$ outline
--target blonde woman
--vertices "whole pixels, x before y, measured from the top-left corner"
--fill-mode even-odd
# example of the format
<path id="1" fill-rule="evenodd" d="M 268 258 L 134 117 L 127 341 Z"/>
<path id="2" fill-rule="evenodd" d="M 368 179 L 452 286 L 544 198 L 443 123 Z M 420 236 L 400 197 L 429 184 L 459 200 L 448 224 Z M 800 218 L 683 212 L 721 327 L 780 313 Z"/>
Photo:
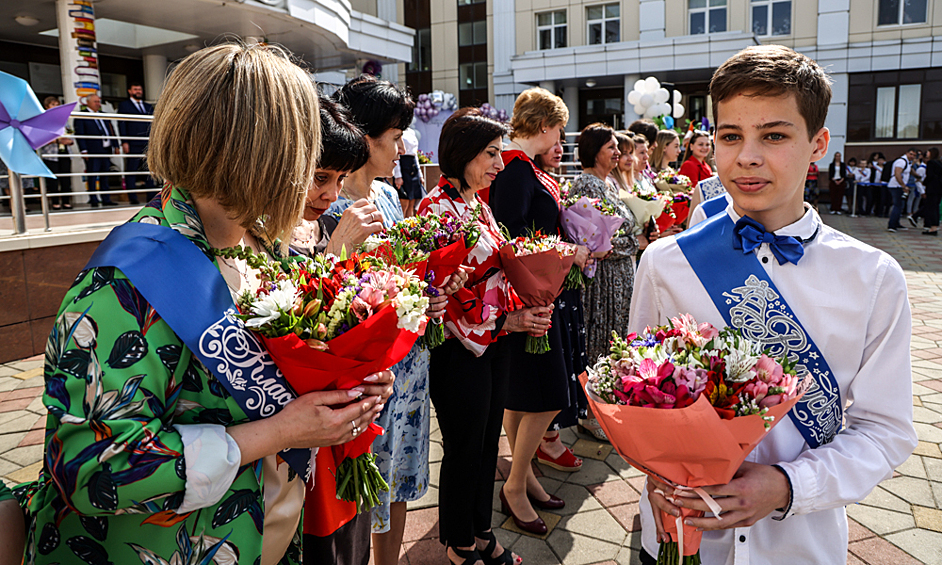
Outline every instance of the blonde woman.
<path id="1" fill-rule="evenodd" d="M 678 160 L 680 153 L 680 139 L 677 133 L 672 130 L 660 130 L 657 135 L 655 145 L 651 151 L 650 162 L 652 169 L 655 174 L 665 169 L 670 168 L 670 164 Z"/>
<path id="2" fill-rule="evenodd" d="M 148 154 L 154 175 L 167 180 L 157 206 L 146 206 L 131 221 L 113 231 L 65 297 L 47 346 L 45 466 L 32 491 L 26 561 L 39 564 L 84 562 L 141 563 L 241 562 L 267 565 L 298 562 L 304 479 L 295 474 L 301 463 L 291 452 L 310 460 L 309 448 L 349 442 L 373 420 L 392 391 L 390 372 L 377 373 L 375 384 L 356 390 L 309 393 L 284 404 L 284 395 L 292 396 L 255 338 L 224 316 L 234 297 L 258 288 L 258 272 L 244 260 L 216 258 L 215 250 L 241 245 L 264 252 L 249 230 L 255 228 L 271 239 L 288 237 L 301 215 L 307 190 L 313 182 L 320 140 L 316 89 L 308 74 L 277 47 L 229 45 L 209 47 L 187 57 L 172 71 L 155 112 Z M 227 366 L 234 362 L 251 377 L 237 389 Z M 285 405 L 273 414 L 262 413 L 262 406 Z M 253 377 L 260 372 L 268 384 L 260 387 Z"/>
<path id="3" fill-rule="evenodd" d="M 510 383 L 503 423 L 512 450 L 512 468 L 500 495 L 503 508 L 521 529 L 541 536 L 548 528 L 533 508 L 556 509 L 564 507 L 564 501 L 546 492 L 533 473 L 530 461 L 536 454 L 542 462 L 566 471 L 578 470 L 582 463 L 557 438 L 541 448 L 542 437 L 559 413 L 577 406 L 574 362 L 582 353 L 573 349 L 569 328 L 574 327 L 579 300 L 578 291 L 564 291 L 554 303 L 548 335 L 551 351 L 538 355 L 525 353 L 525 334 L 512 334 L 506 338 L 510 343 L 511 358 Z M 556 145 L 569 118 L 569 110 L 559 97 L 542 88 L 532 88 L 521 93 L 515 103 L 509 144 L 503 150 L 504 169 L 492 183 L 489 198 L 496 219 L 507 227 L 512 238 L 538 230 L 548 234 L 559 234 L 560 197 L 558 183 L 534 163 L 533 159 Z M 579 245 L 575 263 L 583 267 L 589 259 L 588 248 Z"/>
<path id="4" fill-rule="evenodd" d="M 615 135 L 619 156 L 617 164 L 608 178 L 616 187 L 620 191 L 630 191 L 634 183 L 635 169 L 636 165 L 635 148 L 634 140 L 630 137 L 621 133 L 616 133 Z"/>

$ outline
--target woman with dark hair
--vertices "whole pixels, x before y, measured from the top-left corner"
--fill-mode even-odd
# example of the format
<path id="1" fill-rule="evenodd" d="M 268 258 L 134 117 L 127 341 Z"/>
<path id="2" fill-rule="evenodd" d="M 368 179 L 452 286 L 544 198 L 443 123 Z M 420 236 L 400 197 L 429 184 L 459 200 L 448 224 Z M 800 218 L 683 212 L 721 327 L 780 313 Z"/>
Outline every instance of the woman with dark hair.
<path id="1" fill-rule="evenodd" d="M 501 270 L 499 250 L 505 241 L 489 207 L 477 197 L 477 192 L 489 186 L 504 167 L 501 157 L 502 138 L 507 132 L 506 126 L 484 116 L 477 108 L 463 108 L 446 120 L 439 140 L 439 160 L 442 176 L 438 184 L 420 204 L 419 214 L 448 214 L 460 218 L 469 218 L 476 213 L 480 236 L 466 262 L 472 271 L 465 286 L 449 297 L 445 318 L 446 342 L 432 350 L 430 394 L 435 406 L 442 435 L 444 453 L 440 471 L 439 500 L 440 536 L 450 562 L 466 565 L 518 565 L 522 560 L 501 547 L 491 529 L 493 490 L 502 420 L 510 376 L 510 342 L 501 336 L 509 332 L 521 332 L 540 337 L 549 329 L 551 307 L 524 308 Z"/>
<path id="2" fill-rule="evenodd" d="M 940 202 L 942 202 L 942 161 L 940 161 L 940 153 L 938 147 L 931 147 L 927 154 L 925 185 L 926 191 L 926 199 L 924 217 L 924 229 L 922 233 L 926 235 L 937 236 L 940 223 Z"/>
<path id="3" fill-rule="evenodd" d="M 584 172 L 574 180 L 570 194 L 606 200 L 625 220 L 621 228 L 626 235 L 612 239 L 612 251 L 600 261 L 592 284 L 587 286 L 582 295 L 586 327 L 586 341 L 589 365 L 594 364 L 599 356 L 607 353 L 613 330 L 622 335 L 627 333 L 630 304 L 635 272 L 635 257 L 641 240 L 647 246 L 647 240 L 640 235 L 637 239 L 633 233 L 636 223 L 634 216 L 618 196 L 617 189 L 606 180 L 617 161 L 618 151 L 613 129 L 604 124 L 597 123 L 586 126 L 579 138 L 579 155 Z M 600 440 L 607 439 L 597 420 L 590 416 L 579 424 L 580 429 Z"/>
<path id="4" fill-rule="evenodd" d="M 530 462 L 535 455 L 544 463 L 564 471 L 578 471 L 582 463 L 555 435 L 552 442 L 541 442 L 546 432 L 561 411 L 567 411 L 565 421 L 556 421 L 554 428 L 573 426 L 576 422 L 575 412 L 568 409 L 578 405 L 575 360 L 582 358 L 582 351 L 573 351 L 580 341 L 568 331 L 577 330 L 581 311 L 579 290 L 564 291 L 555 301 L 548 336 L 550 351 L 543 354 L 532 354 L 525 351 L 526 334 L 517 334 L 506 338 L 511 352 L 509 393 L 503 423 L 512 454 L 511 470 L 499 496 L 503 511 L 509 514 L 519 528 L 541 536 L 548 528 L 533 508 L 556 509 L 564 507 L 564 501 L 546 492 L 535 476 Z M 569 117 L 568 109 L 559 97 L 542 88 L 531 88 L 520 94 L 515 103 L 511 125 L 510 143 L 505 147 L 502 156 L 505 168 L 491 185 L 490 202 L 496 220 L 506 227 L 511 237 L 531 234 L 535 231 L 553 235 L 560 234 L 560 202 L 559 187 L 555 180 L 535 165 L 532 158 L 557 144 Z M 589 250 L 579 245 L 574 262 L 582 269 L 589 258 Z M 541 449 L 543 443 L 547 444 L 547 453 Z"/>
<path id="5" fill-rule="evenodd" d="M 696 187 L 699 182 L 715 175 L 714 171 L 707 162 L 709 156 L 712 149 L 712 145 L 709 133 L 699 130 L 695 130 L 691 137 L 679 173 L 686 176 L 690 179 L 692 187 Z"/>
<path id="6" fill-rule="evenodd" d="M 430 430 L 429 375 L 429 351 L 417 342 L 407 356 L 391 369 L 397 377 L 393 396 L 386 405 L 377 422 L 387 432 L 374 441 L 373 450 L 379 470 L 390 487 L 390 492 L 379 492 L 380 504 L 371 511 L 375 565 L 391 565 L 398 562 L 406 515 L 406 502 L 420 499 L 426 493 L 429 483 L 428 455 Z M 402 133 L 411 123 L 415 104 L 408 94 L 391 83 L 364 75 L 348 83 L 334 94 L 335 99 L 349 110 L 352 120 L 362 131 L 369 150 L 369 158 L 363 166 L 351 173 L 340 190 L 340 198 L 330 206 L 328 213 L 337 216 L 358 204 L 363 207 L 373 205 L 377 209 L 368 218 L 381 227 L 389 228 L 404 218 L 397 192 L 387 184 L 374 179 L 392 176 L 394 167 L 403 151 L 401 141 Z M 453 276 L 440 291 L 453 292 L 460 279 Z"/>
<path id="7" fill-rule="evenodd" d="M 830 196 L 830 214 L 841 214 L 842 212 L 844 195 L 847 184 L 847 171 L 845 163 L 842 160 L 840 152 L 835 152 L 833 160 L 828 169 L 829 188 Z"/>

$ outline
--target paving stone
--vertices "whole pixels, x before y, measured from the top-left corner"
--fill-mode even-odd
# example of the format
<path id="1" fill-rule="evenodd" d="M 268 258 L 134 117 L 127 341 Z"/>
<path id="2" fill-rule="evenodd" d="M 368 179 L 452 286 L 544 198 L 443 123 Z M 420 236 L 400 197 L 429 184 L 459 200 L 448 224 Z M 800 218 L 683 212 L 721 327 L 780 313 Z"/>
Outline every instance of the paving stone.
<path id="1" fill-rule="evenodd" d="M 912 455 L 902 464 L 896 470 L 903 475 L 925 479 L 927 478 L 926 469 L 923 463 L 923 457 L 916 455 Z"/>
<path id="2" fill-rule="evenodd" d="M 6 477 L 16 483 L 21 483 L 36 480 L 42 468 L 42 460 L 31 465 L 19 469 L 6 475 Z"/>
<path id="3" fill-rule="evenodd" d="M 572 448 L 573 453 L 578 457 L 585 459 L 587 458 L 594 459 L 601 461 L 605 461 L 606 459 L 613 450 L 611 444 L 597 442 L 584 439 L 580 439 L 575 442 Z"/>
<path id="4" fill-rule="evenodd" d="M 919 441 L 913 453 L 916 455 L 938 459 L 942 459 L 942 450 L 941 452 L 939 446 L 940 445 L 923 441 Z"/>
<path id="5" fill-rule="evenodd" d="M 564 517 L 560 523 L 559 528 L 570 532 L 621 545 L 626 535 L 625 529 L 606 510 L 600 509 Z"/>
<path id="6" fill-rule="evenodd" d="M 921 506 L 930 507 L 935 507 L 935 501 L 928 480 L 902 476 L 883 481 L 880 485 L 881 487 L 903 499 L 904 501 Z"/>
<path id="7" fill-rule="evenodd" d="M 27 434 L 24 432 L 15 432 L 6 434 L 0 435 L 0 454 L 1 454 L 11 449 L 18 447 L 20 443 Z"/>
<path id="8" fill-rule="evenodd" d="M 619 474 L 610 467 L 604 462 L 591 459 L 585 459 L 581 470 L 572 474 L 572 477 L 566 482 L 570 482 L 582 485 L 596 484 L 608 481 L 617 480 L 621 478 Z"/>
<path id="9" fill-rule="evenodd" d="M 44 449 L 43 445 L 32 445 L 34 446 L 18 447 L 7 451 L 2 454 L 2 458 L 10 461 L 21 466 L 29 465 L 41 460 L 43 456 Z"/>
<path id="10" fill-rule="evenodd" d="M 921 397 L 923 395 L 929 395 L 940 392 L 940 391 L 924 386 L 918 383 L 913 383 L 913 394 Z"/>
<path id="11" fill-rule="evenodd" d="M 609 507 L 605 508 L 619 523 L 626 532 L 640 532 L 641 528 L 641 521 L 639 504 L 635 503 Z"/>
<path id="12" fill-rule="evenodd" d="M 33 399 L 31 403 L 26 407 L 27 410 L 34 413 L 38 415 L 45 415 L 47 412 L 46 406 L 43 402 L 43 396 L 38 397 Z"/>
<path id="13" fill-rule="evenodd" d="M 917 422 L 929 424 L 934 424 L 942 421 L 942 414 L 926 408 L 922 406 L 920 401 L 920 406 L 914 406 L 914 421 Z"/>
<path id="14" fill-rule="evenodd" d="M 554 494 L 561 498 L 566 502 L 566 506 L 561 509 L 553 511 L 564 516 L 601 509 L 602 505 L 591 494 L 584 486 L 568 483 L 563 483 Z"/>
<path id="15" fill-rule="evenodd" d="M 641 565 L 640 554 L 640 550 L 628 547 L 622 547 L 616 557 L 616 562 L 620 565 Z"/>
<path id="16" fill-rule="evenodd" d="M 904 513 L 859 504 L 847 506 L 847 514 L 862 525 L 877 534 L 882 535 L 915 527 L 915 522 L 910 512 Z"/>
<path id="17" fill-rule="evenodd" d="M 24 410 L 35 400 L 31 398 L 19 398 L 16 399 L 0 401 L 0 412 L 8 412 Z"/>
<path id="18" fill-rule="evenodd" d="M 12 375 L 12 377 L 20 380 L 25 381 L 33 378 L 37 376 L 41 376 L 43 373 L 43 367 L 41 366 L 35 368 Z"/>
<path id="19" fill-rule="evenodd" d="M 438 506 L 438 488 L 431 485 L 425 495 L 417 501 L 413 501 L 407 502 L 407 509 L 409 511 Z"/>
<path id="20" fill-rule="evenodd" d="M 429 448 L 429 462 L 441 462 L 443 455 L 443 448 L 441 444 L 437 443 L 430 443 Z"/>
<path id="21" fill-rule="evenodd" d="M 0 418 L 0 434 L 20 432 L 21 431 L 28 431 L 34 425 L 37 415 L 31 412 L 22 410 L 18 411 L 0 414 L 0 416 L 5 416 L 9 415 L 9 418 Z"/>
<path id="22" fill-rule="evenodd" d="M 22 398 L 26 398 L 33 399 L 43 394 L 44 387 L 30 387 L 28 388 L 20 388 L 10 391 L 3 396 L 3 400 L 10 400 Z"/>
<path id="23" fill-rule="evenodd" d="M 495 534 L 495 536 L 502 547 L 509 548 L 512 552 L 514 544 L 523 536 L 518 534 L 501 528 L 497 528 L 492 530 Z"/>
<path id="24" fill-rule="evenodd" d="M 942 533 L 942 511 L 932 508 L 926 508 L 918 506 L 913 506 L 913 514 L 915 521 L 916 527 Z"/>
<path id="25" fill-rule="evenodd" d="M 447 562 L 444 546 L 437 540 L 432 540 L 428 539 L 410 543 L 404 547 L 405 551 L 404 556 L 409 565 L 436 565 L 440 563 Z M 400 565 L 404 561 L 400 559 Z"/>
<path id="26" fill-rule="evenodd" d="M 869 538 L 875 536 L 875 534 L 852 519 L 848 518 L 849 541 L 851 542 Z"/>
<path id="27" fill-rule="evenodd" d="M 559 529 L 548 538 L 548 544 L 552 550 L 565 565 L 583 565 L 615 559 L 621 548 L 620 544 L 614 544 L 567 531 Z"/>
<path id="28" fill-rule="evenodd" d="M 862 561 L 853 554 L 848 552 L 846 565 L 869 565 Z"/>
<path id="29" fill-rule="evenodd" d="M 913 529 L 903 532 L 899 532 L 885 537 L 888 541 L 902 549 L 906 553 L 900 552 L 893 556 L 893 560 L 887 560 L 879 563 L 905 564 L 918 562 L 914 560 L 905 560 L 908 554 L 926 564 L 937 564 L 942 563 L 942 534 L 922 529 Z"/>
<path id="30" fill-rule="evenodd" d="M 936 501 L 936 508 L 942 508 L 942 482 L 930 481 L 930 486 L 932 489 L 934 497 Z"/>
<path id="31" fill-rule="evenodd" d="M 429 468 L 429 483 L 431 486 L 438 487 L 440 474 L 441 465 L 440 461 L 435 463 L 430 463 Z"/>
<path id="32" fill-rule="evenodd" d="M 45 430 L 38 429 L 36 430 L 32 430 L 25 435 L 18 445 L 18 447 L 22 447 L 26 446 L 33 445 L 43 444 L 45 439 Z"/>
<path id="33" fill-rule="evenodd" d="M 0 459 L 0 476 L 6 476 L 11 473 L 13 473 L 22 468 L 22 466 L 6 460 L 1 458 Z"/>
<path id="34" fill-rule="evenodd" d="M 513 544 L 508 546 L 515 553 L 523 558 L 525 563 L 553 565 L 559 565 L 563 563 L 546 542 L 527 536 L 520 536 Z M 565 565 L 570 565 L 568 559 Z"/>
<path id="35" fill-rule="evenodd" d="M 8 391 L 16 389 L 17 385 L 20 384 L 20 381 L 9 376 L 2 376 L 0 379 L 0 391 Z"/>
<path id="36" fill-rule="evenodd" d="M 417 541 L 423 539 L 439 538 L 439 533 L 438 512 L 437 508 L 426 508 L 424 509 L 408 512 L 403 536 L 403 542 Z"/>
<path id="37" fill-rule="evenodd" d="M 606 464 L 618 473 L 621 477 L 626 479 L 643 476 L 643 473 L 632 466 L 622 459 L 620 455 L 613 451 L 606 460 Z"/>
<path id="38" fill-rule="evenodd" d="M 560 438 L 563 443 L 571 447 L 579 438 L 576 432 L 574 427 L 571 427 L 560 430 Z"/>
<path id="39" fill-rule="evenodd" d="M 640 495 L 627 483 L 623 481 L 610 481 L 608 482 L 595 485 L 590 485 L 586 488 L 603 506 L 607 507 L 636 502 L 640 501 Z"/>

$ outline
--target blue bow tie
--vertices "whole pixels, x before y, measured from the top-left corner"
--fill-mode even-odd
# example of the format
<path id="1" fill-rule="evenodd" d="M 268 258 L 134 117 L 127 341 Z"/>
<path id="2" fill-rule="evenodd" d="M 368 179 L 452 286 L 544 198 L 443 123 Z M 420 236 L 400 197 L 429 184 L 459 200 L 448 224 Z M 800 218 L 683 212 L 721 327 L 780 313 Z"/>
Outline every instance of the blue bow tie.
<path id="1" fill-rule="evenodd" d="M 772 252 L 780 265 L 789 262 L 797 265 L 804 253 L 802 242 L 791 236 L 779 236 L 766 231 L 762 225 L 749 217 L 743 216 L 736 223 L 734 229 L 734 248 L 742 250 L 744 254 L 752 252 L 764 243 L 769 244 Z"/>

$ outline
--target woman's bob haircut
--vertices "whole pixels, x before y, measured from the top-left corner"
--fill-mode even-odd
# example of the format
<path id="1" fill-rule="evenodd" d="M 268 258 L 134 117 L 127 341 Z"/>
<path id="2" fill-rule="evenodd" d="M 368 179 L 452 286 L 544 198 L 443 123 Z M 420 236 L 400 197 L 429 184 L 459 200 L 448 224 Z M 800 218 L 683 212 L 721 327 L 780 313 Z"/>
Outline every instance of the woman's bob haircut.
<path id="1" fill-rule="evenodd" d="M 562 99 L 545 89 L 537 87 L 524 90 L 515 101 L 511 123 L 511 139 L 521 138 L 525 139 L 538 135 L 543 128 L 550 128 L 560 125 L 565 126 L 569 118 L 569 111 Z"/>
<path id="2" fill-rule="evenodd" d="M 447 178 L 456 178 L 461 182 L 460 190 L 469 188 L 464 175 L 467 165 L 486 149 L 489 143 L 506 135 L 509 130 L 505 125 L 484 115 L 478 108 L 464 107 L 450 116 L 443 125 L 439 141 L 439 164 L 442 174 Z"/>
<path id="3" fill-rule="evenodd" d="M 175 186 L 185 189 L 196 199 L 214 199 L 247 229 L 262 219 L 265 235 L 281 239 L 299 223 L 307 191 L 313 181 L 320 145 L 320 129 L 316 87 L 309 74 L 292 62 L 288 51 L 274 46 L 227 43 L 203 49 L 186 57 L 170 75 L 155 110 L 147 155 L 152 174 Z"/>

